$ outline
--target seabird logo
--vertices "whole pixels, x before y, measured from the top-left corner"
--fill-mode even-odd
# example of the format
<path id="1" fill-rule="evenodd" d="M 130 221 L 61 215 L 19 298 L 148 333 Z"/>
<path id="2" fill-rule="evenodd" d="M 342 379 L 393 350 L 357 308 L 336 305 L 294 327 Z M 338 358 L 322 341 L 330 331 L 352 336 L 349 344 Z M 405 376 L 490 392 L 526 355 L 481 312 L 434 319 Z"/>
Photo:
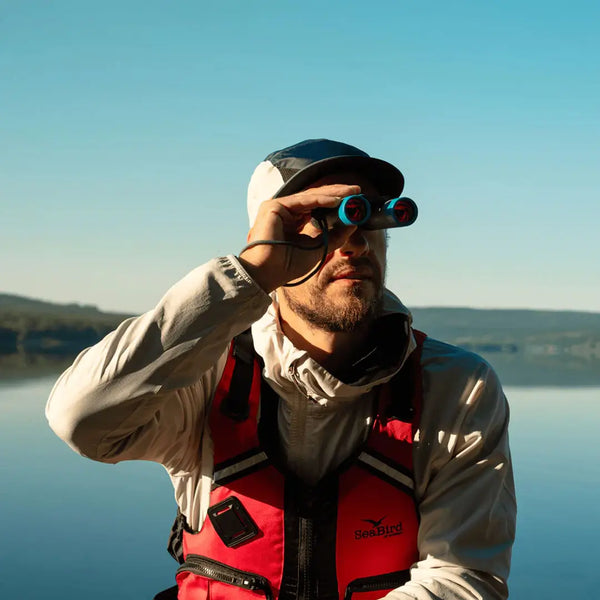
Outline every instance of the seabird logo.
<path id="1" fill-rule="evenodd" d="M 383 517 L 377 521 L 369 519 L 360 519 L 363 521 L 369 523 L 375 528 L 380 526 L 382 522 L 386 517 L 385 516 Z"/>
<path id="2" fill-rule="evenodd" d="M 383 525 L 383 521 L 387 518 L 387 515 L 377 520 L 369 519 L 362 519 L 360 520 L 371 525 L 371 529 L 356 529 L 354 532 L 354 536 L 355 540 L 377 537 L 383 537 L 385 538 L 402 534 L 403 532 L 402 522 L 400 521 L 394 524 L 389 524 Z"/>

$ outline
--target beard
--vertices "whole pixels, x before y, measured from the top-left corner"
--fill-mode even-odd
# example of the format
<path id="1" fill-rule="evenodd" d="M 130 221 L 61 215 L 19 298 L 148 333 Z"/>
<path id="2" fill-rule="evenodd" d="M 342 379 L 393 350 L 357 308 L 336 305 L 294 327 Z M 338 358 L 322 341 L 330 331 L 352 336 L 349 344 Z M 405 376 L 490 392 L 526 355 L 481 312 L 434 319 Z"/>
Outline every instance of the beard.
<path id="1" fill-rule="evenodd" d="M 353 332 L 372 323 L 382 313 L 383 299 L 383 286 L 379 279 L 360 282 L 340 291 L 334 300 L 330 300 L 327 294 L 327 283 L 314 282 L 309 280 L 303 293 L 298 295 L 288 288 L 281 288 L 283 295 L 291 310 L 313 327 L 332 333 L 344 332 L 349 333 Z"/>

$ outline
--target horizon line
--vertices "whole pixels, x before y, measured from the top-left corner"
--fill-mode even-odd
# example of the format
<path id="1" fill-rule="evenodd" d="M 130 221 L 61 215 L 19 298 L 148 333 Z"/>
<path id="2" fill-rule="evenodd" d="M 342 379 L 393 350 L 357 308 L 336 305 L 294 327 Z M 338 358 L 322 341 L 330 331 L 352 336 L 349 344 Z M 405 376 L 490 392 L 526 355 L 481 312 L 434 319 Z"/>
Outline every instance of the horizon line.
<path id="1" fill-rule="evenodd" d="M 600 310 L 567 308 L 553 308 L 527 307 L 520 306 L 516 307 L 486 307 L 462 305 L 445 305 L 435 304 L 413 305 L 403 302 L 403 303 L 409 310 L 418 309 L 438 309 L 461 310 L 489 311 L 536 312 L 569 313 L 576 313 L 595 314 L 600 315 Z M 0 291 L 0 296 L 11 296 L 31 301 L 60 306 L 68 306 L 72 305 L 91 308 L 107 314 L 132 315 L 139 315 L 147 311 L 134 311 L 122 309 L 105 309 L 96 304 L 77 301 L 59 301 L 44 299 L 12 292 Z"/>

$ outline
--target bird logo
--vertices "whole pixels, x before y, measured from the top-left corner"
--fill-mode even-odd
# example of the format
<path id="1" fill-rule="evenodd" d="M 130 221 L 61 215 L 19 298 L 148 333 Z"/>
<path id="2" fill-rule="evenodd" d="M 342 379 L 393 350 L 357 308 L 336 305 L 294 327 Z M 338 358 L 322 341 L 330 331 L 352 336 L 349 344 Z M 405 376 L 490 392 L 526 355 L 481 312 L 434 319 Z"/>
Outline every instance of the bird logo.
<path id="1" fill-rule="evenodd" d="M 373 528 L 376 528 L 380 526 L 382 522 L 386 517 L 387 516 L 385 516 L 378 520 L 378 521 L 370 519 L 360 519 L 364 522 L 366 522 L 372 525 Z"/>

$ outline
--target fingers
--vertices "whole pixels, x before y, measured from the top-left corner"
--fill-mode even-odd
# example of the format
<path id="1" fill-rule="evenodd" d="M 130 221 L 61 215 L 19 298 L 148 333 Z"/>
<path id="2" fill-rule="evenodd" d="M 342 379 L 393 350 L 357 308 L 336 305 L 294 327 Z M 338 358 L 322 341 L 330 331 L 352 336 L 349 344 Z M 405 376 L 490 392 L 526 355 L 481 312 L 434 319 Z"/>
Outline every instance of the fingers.
<path id="1" fill-rule="evenodd" d="M 334 208 L 339 205 L 343 197 L 360 193 L 360 187 L 356 185 L 336 184 L 305 190 L 293 195 L 272 199 L 264 202 L 260 208 L 256 223 L 261 222 L 269 213 L 273 216 L 277 215 L 285 229 L 300 231 L 304 225 L 310 222 L 311 211 L 320 208 Z"/>
<path id="2" fill-rule="evenodd" d="M 273 199 L 272 202 L 276 202 L 287 208 L 290 212 L 309 212 L 317 208 L 332 208 L 338 206 L 343 197 L 360 193 L 361 189 L 358 185 L 334 184 L 306 190 L 293 195 L 280 198 Z"/>
<path id="3" fill-rule="evenodd" d="M 280 198 L 275 198 L 262 202 L 253 226 L 248 237 L 249 241 L 253 239 L 287 239 L 288 236 L 297 234 L 310 222 L 311 212 L 318 208 L 334 208 L 339 205 L 343 197 L 361 192 L 358 185 L 334 184 L 305 190 L 298 193 Z"/>

